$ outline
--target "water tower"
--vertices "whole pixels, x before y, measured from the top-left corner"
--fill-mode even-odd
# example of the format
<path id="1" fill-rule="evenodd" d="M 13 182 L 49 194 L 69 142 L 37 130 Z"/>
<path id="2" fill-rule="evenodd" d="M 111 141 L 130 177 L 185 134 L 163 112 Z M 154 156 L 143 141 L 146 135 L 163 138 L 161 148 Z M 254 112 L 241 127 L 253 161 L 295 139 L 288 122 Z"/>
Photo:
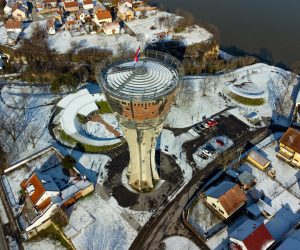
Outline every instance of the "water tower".
<path id="1" fill-rule="evenodd" d="M 159 180 L 159 176 L 155 161 L 156 140 L 160 133 L 167 115 L 174 101 L 183 77 L 183 68 L 180 62 L 174 57 L 162 52 L 148 50 L 140 54 L 140 59 L 136 64 L 133 60 L 133 57 L 126 56 L 113 60 L 107 60 L 98 66 L 96 72 L 96 76 L 100 85 L 106 96 L 108 103 L 116 116 L 123 131 L 129 147 L 130 159 L 127 174 L 130 186 L 135 189 L 141 192 L 145 192 L 150 191 Z"/>

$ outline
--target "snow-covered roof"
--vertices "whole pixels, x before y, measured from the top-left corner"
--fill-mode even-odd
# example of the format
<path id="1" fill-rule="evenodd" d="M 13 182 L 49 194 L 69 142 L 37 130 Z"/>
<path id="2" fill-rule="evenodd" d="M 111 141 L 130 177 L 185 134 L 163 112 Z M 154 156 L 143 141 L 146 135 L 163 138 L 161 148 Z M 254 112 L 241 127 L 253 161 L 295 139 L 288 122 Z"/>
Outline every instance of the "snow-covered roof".
<path id="1" fill-rule="evenodd" d="M 64 200 L 74 196 L 74 194 L 80 190 L 76 185 L 72 185 L 67 188 L 61 191 L 61 198 Z"/>
<path id="2" fill-rule="evenodd" d="M 136 98 L 155 99 L 156 96 L 160 96 L 165 94 L 176 88 L 179 81 L 179 75 L 176 69 L 169 64 L 167 64 L 162 61 L 152 58 L 143 58 L 135 64 L 134 62 L 121 62 L 109 67 L 104 74 L 105 88 L 113 94 L 126 99 Z"/>
<path id="3" fill-rule="evenodd" d="M 81 96 L 89 94 L 89 91 L 85 88 L 83 89 L 76 92 L 77 93 L 70 94 L 61 99 L 57 104 L 58 107 L 62 108 L 66 108 L 72 101 Z"/>
<path id="4" fill-rule="evenodd" d="M 275 241 L 266 226 L 262 223 L 261 223 L 251 220 L 248 219 L 231 234 L 228 236 L 230 236 L 230 240 L 235 239 L 243 242 L 243 245 L 239 244 L 240 247 L 244 247 L 246 249 L 265 250 L 269 248 Z"/>
<path id="5" fill-rule="evenodd" d="M 206 195 L 214 198 L 218 198 L 227 192 L 231 189 L 235 187 L 237 184 L 232 182 L 226 181 L 223 182 L 217 186 L 214 186 L 208 189 L 205 193 Z"/>
<path id="6" fill-rule="evenodd" d="M 244 185 L 248 185 L 254 182 L 255 180 L 255 176 L 253 176 L 250 172 L 246 171 L 245 171 L 239 175 L 238 178 L 239 182 Z"/>
<path id="7" fill-rule="evenodd" d="M 291 238 L 287 238 L 277 249 L 278 250 L 285 250 L 298 249 L 300 245 L 300 241 L 296 239 Z"/>
<path id="8" fill-rule="evenodd" d="M 51 177 L 52 176 L 42 174 L 37 172 L 35 173 L 38 178 L 39 179 L 41 183 L 44 187 L 46 191 L 55 191 L 59 192 L 60 190 L 55 183 Z"/>
<path id="9" fill-rule="evenodd" d="M 90 103 L 84 106 L 80 109 L 78 110 L 78 114 L 80 114 L 86 117 L 87 116 L 91 113 L 97 110 L 98 110 L 98 108 L 96 104 L 94 103 L 96 102 L 91 102 L 93 103 Z"/>

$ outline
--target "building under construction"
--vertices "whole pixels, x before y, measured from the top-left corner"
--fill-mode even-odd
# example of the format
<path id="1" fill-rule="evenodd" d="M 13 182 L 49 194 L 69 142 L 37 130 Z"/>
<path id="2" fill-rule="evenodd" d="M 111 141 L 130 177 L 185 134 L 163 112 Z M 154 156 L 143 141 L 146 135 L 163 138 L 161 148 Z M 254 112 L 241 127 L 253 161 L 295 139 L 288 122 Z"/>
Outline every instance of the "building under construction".
<path id="1" fill-rule="evenodd" d="M 183 67 L 177 59 L 167 54 L 156 51 L 146 51 L 141 54 L 138 62 L 134 62 L 132 57 L 125 56 L 116 60 L 108 60 L 99 65 L 97 71 L 97 78 L 110 106 L 114 112 L 124 133 L 129 146 L 130 160 L 127 174 L 130 186 L 139 191 L 143 192 L 150 191 L 159 180 L 159 176 L 156 165 L 155 160 L 156 141 L 160 133 L 167 115 L 174 101 L 183 77 Z"/>

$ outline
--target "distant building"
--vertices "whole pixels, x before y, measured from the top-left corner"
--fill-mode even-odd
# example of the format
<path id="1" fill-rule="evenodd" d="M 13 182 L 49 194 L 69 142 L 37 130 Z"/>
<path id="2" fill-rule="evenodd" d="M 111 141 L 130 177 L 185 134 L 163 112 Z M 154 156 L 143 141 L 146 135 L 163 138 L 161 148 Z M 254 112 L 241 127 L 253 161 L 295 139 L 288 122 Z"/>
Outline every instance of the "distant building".
<path id="1" fill-rule="evenodd" d="M 99 9 L 95 12 L 94 21 L 98 26 L 104 25 L 102 24 L 106 23 L 111 23 L 112 21 L 112 17 L 110 11 L 106 10 L 103 10 Z"/>
<path id="2" fill-rule="evenodd" d="M 11 19 L 10 19 L 6 21 L 5 26 L 7 30 L 7 32 L 9 32 L 20 33 L 22 30 L 22 23 L 19 21 L 15 21 Z"/>
<path id="3" fill-rule="evenodd" d="M 133 19 L 134 17 L 134 11 L 125 5 L 124 5 L 120 7 L 119 8 L 117 14 L 117 15 L 121 20 L 125 21 L 129 21 Z"/>
<path id="4" fill-rule="evenodd" d="M 88 10 L 93 9 L 94 6 L 92 0 L 84 0 L 83 3 L 83 9 Z"/>
<path id="5" fill-rule="evenodd" d="M 135 15 L 135 16 L 139 17 L 144 16 L 155 15 L 157 12 L 157 8 L 152 6 L 139 6 L 137 7 L 133 7 L 133 8 Z"/>
<path id="6" fill-rule="evenodd" d="M 56 34 L 55 25 L 55 18 L 50 18 L 52 19 L 47 20 L 47 30 L 49 35 L 54 35 Z"/>
<path id="7" fill-rule="evenodd" d="M 76 19 L 77 20 L 81 20 L 79 21 L 85 22 L 85 21 L 90 19 L 91 17 L 89 11 L 88 11 L 85 9 L 79 9 L 81 10 L 77 11 L 75 15 Z"/>
<path id="8" fill-rule="evenodd" d="M 248 219 L 241 225 L 229 235 L 230 247 L 233 250 L 264 250 L 269 248 L 275 241 L 268 230 L 264 224 L 253 220 Z"/>
<path id="9" fill-rule="evenodd" d="M 256 181 L 255 175 L 254 177 L 250 172 L 246 171 L 245 171 L 241 173 L 237 178 L 240 184 L 243 189 L 248 189 L 254 185 L 255 185 Z"/>
<path id="10" fill-rule="evenodd" d="M 15 3 L 11 10 L 12 16 L 15 21 L 24 21 L 26 18 L 27 13 L 28 9 L 27 10 L 27 5 L 25 6 L 21 4 L 17 3 Z"/>
<path id="11" fill-rule="evenodd" d="M 124 7 L 131 8 L 133 7 L 132 2 L 132 0 L 120 0 L 118 3 L 118 8 Z"/>
<path id="12" fill-rule="evenodd" d="M 248 154 L 247 159 L 247 161 L 254 165 L 256 167 L 263 171 L 265 171 L 270 164 L 270 161 L 265 157 L 261 154 L 255 150 L 251 150 Z"/>
<path id="13" fill-rule="evenodd" d="M 109 35 L 116 34 L 120 33 L 120 26 L 118 22 L 114 22 L 110 23 L 105 23 L 103 26 L 103 30 L 106 35 Z"/>
<path id="14" fill-rule="evenodd" d="M 45 6 L 45 7 L 50 8 L 56 8 L 57 6 L 57 0 L 45 0 L 43 1 Z"/>
<path id="15" fill-rule="evenodd" d="M 277 157 L 285 161 L 291 165 L 295 167 L 300 167 L 300 131 L 293 128 L 289 128 L 284 134 L 280 140 L 279 142 L 280 142 L 279 146 L 280 148 L 277 154 Z"/>
<path id="16" fill-rule="evenodd" d="M 246 195 L 245 194 L 238 184 L 232 182 L 226 181 L 224 181 L 218 185 L 210 188 L 204 193 L 205 195 L 205 203 L 209 205 L 212 208 L 220 215 L 226 219 L 230 217 L 233 214 L 241 207 L 246 203 L 247 199 Z"/>
<path id="17" fill-rule="evenodd" d="M 64 7 L 65 11 L 74 12 L 78 11 L 79 9 L 79 4 L 77 2 L 73 1 L 69 2 L 65 2 L 64 4 Z"/>

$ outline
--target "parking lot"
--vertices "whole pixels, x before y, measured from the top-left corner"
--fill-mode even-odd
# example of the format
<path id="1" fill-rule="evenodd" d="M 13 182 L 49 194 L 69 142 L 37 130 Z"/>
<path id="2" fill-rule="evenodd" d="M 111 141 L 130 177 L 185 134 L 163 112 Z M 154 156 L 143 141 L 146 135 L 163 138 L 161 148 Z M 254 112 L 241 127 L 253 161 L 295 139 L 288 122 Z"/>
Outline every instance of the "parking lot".
<path id="1" fill-rule="evenodd" d="M 251 131 L 249 126 L 227 111 L 225 111 L 222 113 L 211 117 L 205 121 L 194 125 L 189 131 L 192 134 L 198 138 L 190 142 L 184 144 L 184 147 L 187 153 L 187 157 L 190 162 L 195 164 L 193 154 L 202 146 L 201 152 L 204 152 L 204 154 L 199 154 L 203 156 L 203 160 L 207 160 L 217 153 L 223 152 L 217 148 L 223 146 L 224 139 L 218 140 L 218 138 L 227 138 L 232 141 L 229 146 L 234 145 L 236 141 L 245 136 Z M 217 138 L 216 139 L 217 144 L 212 145 L 213 138 Z M 227 148 L 225 146 L 225 151 Z"/>

